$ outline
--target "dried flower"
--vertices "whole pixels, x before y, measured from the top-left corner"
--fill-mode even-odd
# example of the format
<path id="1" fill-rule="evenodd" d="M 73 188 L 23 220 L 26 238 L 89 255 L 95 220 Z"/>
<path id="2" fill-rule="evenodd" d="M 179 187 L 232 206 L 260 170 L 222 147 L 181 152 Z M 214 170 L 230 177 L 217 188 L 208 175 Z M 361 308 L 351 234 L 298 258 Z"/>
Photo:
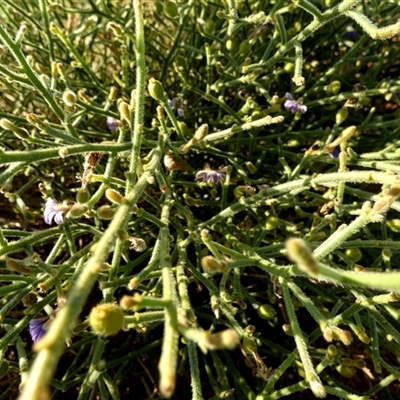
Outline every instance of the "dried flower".
<path id="1" fill-rule="evenodd" d="M 210 169 L 207 164 L 204 169 L 196 173 L 195 179 L 198 180 L 202 179 L 205 183 L 208 183 L 217 184 L 220 182 L 224 182 L 226 177 L 225 173 L 227 169 L 226 167 L 222 168 L 217 171 Z"/>
<path id="2" fill-rule="evenodd" d="M 292 113 L 296 113 L 299 109 L 303 114 L 307 111 L 307 106 L 303 105 L 296 101 L 290 93 L 286 93 L 285 96 L 287 99 L 284 104 L 284 106 L 286 110 L 290 110 Z"/>
<path id="3" fill-rule="evenodd" d="M 44 326 L 48 320 L 48 319 L 49 318 L 45 317 L 43 318 L 39 318 L 30 320 L 29 323 L 29 332 L 34 343 L 38 342 L 45 334 L 46 330 Z"/>
<path id="4" fill-rule="evenodd" d="M 63 217 L 64 212 L 69 210 L 69 207 L 67 205 L 60 203 L 55 200 L 49 197 L 46 201 L 44 213 L 44 220 L 48 225 L 52 224 L 54 218 L 54 220 L 55 224 L 61 224 L 64 222 Z"/>

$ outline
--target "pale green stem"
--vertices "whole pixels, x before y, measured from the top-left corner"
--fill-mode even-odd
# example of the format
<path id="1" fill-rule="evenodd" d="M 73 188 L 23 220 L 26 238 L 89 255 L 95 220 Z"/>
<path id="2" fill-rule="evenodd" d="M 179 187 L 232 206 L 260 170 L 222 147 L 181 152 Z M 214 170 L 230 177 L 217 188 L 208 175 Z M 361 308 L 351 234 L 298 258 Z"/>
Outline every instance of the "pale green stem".
<path id="1" fill-rule="evenodd" d="M 286 280 L 280 277 L 279 281 L 281 285 L 282 293 L 286 309 L 290 324 L 302 364 L 303 364 L 306 380 L 308 383 L 315 396 L 319 398 L 325 397 L 325 390 L 317 374 L 316 373 L 307 349 L 307 345 L 299 325 Z"/>
<path id="2" fill-rule="evenodd" d="M 132 146 L 132 153 L 130 159 L 130 163 L 129 174 L 127 178 L 126 193 L 130 192 L 137 179 L 137 171 L 139 163 L 142 134 L 143 133 L 144 115 L 145 88 L 146 78 L 145 47 L 144 25 L 143 16 L 143 5 L 142 0 L 132 0 L 133 4 L 135 19 L 135 35 L 136 41 L 135 45 L 136 65 L 136 87 L 135 108 L 133 125 Z"/>

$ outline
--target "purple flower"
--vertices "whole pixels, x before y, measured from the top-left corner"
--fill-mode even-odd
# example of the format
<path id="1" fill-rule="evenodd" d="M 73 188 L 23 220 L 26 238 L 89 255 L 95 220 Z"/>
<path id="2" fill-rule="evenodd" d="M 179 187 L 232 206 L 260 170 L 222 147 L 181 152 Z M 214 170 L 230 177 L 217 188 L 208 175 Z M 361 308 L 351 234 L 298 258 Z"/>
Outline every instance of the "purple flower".
<path id="1" fill-rule="evenodd" d="M 113 131 L 117 131 L 118 129 L 118 125 L 117 120 L 111 117 L 108 117 L 107 120 L 107 125 L 109 130 Z"/>
<path id="2" fill-rule="evenodd" d="M 167 102 L 168 106 L 173 110 L 176 106 L 178 99 L 179 98 L 175 97 L 172 99 L 168 99 Z"/>
<path id="3" fill-rule="evenodd" d="M 205 169 L 200 171 L 196 173 L 195 179 L 197 180 L 201 179 L 206 183 L 210 183 L 217 184 L 220 182 L 224 182 L 226 177 L 225 173 L 226 171 L 226 167 L 221 169 L 217 171 L 212 170 L 206 166 Z"/>
<path id="4" fill-rule="evenodd" d="M 49 197 L 46 201 L 44 213 L 44 220 L 48 225 L 52 224 L 54 218 L 54 220 L 55 224 L 61 224 L 64 222 L 63 219 L 63 213 L 68 210 L 68 207 L 63 204 L 59 203 L 55 200 Z"/>
<path id="5" fill-rule="evenodd" d="M 182 108 L 178 108 L 177 111 L 178 116 L 183 117 L 184 115 L 184 109 Z"/>
<path id="6" fill-rule="evenodd" d="M 356 41 L 357 39 L 360 35 L 357 31 L 351 30 L 347 30 L 345 34 L 348 39 L 352 41 Z"/>
<path id="7" fill-rule="evenodd" d="M 337 149 L 335 149 L 333 150 L 329 153 L 329 156 L 332 158 L 338 158 L 340 153 L 341 152 Z"/>
<path id="8" fill-rule="evenodd" d="M 45 334 L 46 333 L 46 329 L 44 327 L 45 323 L 49 320 L 46 316 L 45 318 L 43 318 L 33 319 L 29 321 L 29 332 L 34 343 L 38 342 Z"/>
<path id="9" fill-rule="evenodd" d="M 296 101 L 290 93 L 286 93 L 285 96 L 287 99 L 284 104 L 284 106 L 286 110 L 290 110 L 292 113 L 296 113 L 299 109 L 303 114 L 307 111 L 307 106 L 303 105 Z"/>

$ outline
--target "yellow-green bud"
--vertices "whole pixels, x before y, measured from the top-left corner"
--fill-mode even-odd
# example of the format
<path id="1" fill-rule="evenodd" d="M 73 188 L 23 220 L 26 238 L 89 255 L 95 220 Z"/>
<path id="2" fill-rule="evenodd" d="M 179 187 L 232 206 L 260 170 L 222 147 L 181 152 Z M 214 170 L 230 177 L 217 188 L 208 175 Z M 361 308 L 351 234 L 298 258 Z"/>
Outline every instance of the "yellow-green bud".
<path id="1" fill-rule="evenodd" d="M 234 39 L 228 39 L 226 42 L 225 46 L 228 51 L 231 52 L 232 52 L 236 50 L 238 46 L 237 41 Z"/>
<path id="2" fill-rule="evenodd" d="M 351 259 L 352 261 L 357 262 L 362 258 L 362 253 L 360 249 L 358 248 L 349 248 L 345 250 L 345 255 Z"/>
<path id="3" fill-rule="evenodd" d="M 129 106 L 126 102 L 122 101 L 118 104 L 118 109 L 122 120 L 126 121 L 128 124 L 129 126 L 131 122 L 131 115 L 130 111 Z"/>
<path id="4" fill-rule="evenodd" d="M 346 107 L 342 107 L 336 114 L 336 124 L 339 125 L 347 119 L 348 115 L 348 108 Z"/>
<path id="5" fill-rule="evenodd" d="M 163 87 L 161 83 L 162 82 L 160 82 L 153 78 L 151 78 L 148 85 L 148 89 L 150 96 L 156 100 L 161 101 L 165 101 L 165 95 Z"/>
<path id="6" fill-rule="evenodd" d="M 78 218 L 84 215 L 89 209 L 87 205 L 82 203 L 77 203 L 76 205 L 75 203 L 68 213 L 67 217 Z"/>
<path id="7" fill-rule="evenodd" d="M 179 13 L 177 5 L 175 2 L 176 1 L 171 1 L 167 0 L 164 4 L 164 12 L 167 16 L 171 18 L 175 18 L 178 17 Z"/>
<path id="8" fill-rule="evenodd" d="M 19 139 L 26 139 L 30 137 L 28 132 L 26 129 L 20 128 L 15 125 L 10 121 L 6 119 L 1 119 L 0 122 L 0 126 L 4 129 L 12 131 Z"/>
<path id="9" fill-rule="evenodd" d="M 278 227 L 279 223 L 279 218 L 273 215 L 271 215 L 267 217 L 265 225 L 265 229 L 268 231 L 270 231 L 274 230 Z"/>
<path id="10" fill-rule="evenodd" d="M 295 238 L 291 238 L 286 241 L 286 247 L 288 254 L 289 258 L 298 265 L 299 269 L 309 274 L 314 275 L 318 272 L 317 263 L 310 249 L 306 243 L 301 239 Z"/>
<path id="11" fill-rule="evenodd" d="M 90 199 L 90 195 L 87 189 L 80 189 L 77 194 L 76 199 L 78 203 L 85 203 Z"/>
<path id="12" fill-rule="evenodd" d="M 181 131 L 184 136 L 188 136 L 190 132 L 188 126 L 182 121 L 178 121 L 178 125 Z"/>
<path id="13" fill-rule="evenodd" d="M 111 209 L 109 205 L 103 205 L 97 209 L 97 214 L 100 219 L 106 220 L 110 220 L 114 217 L 115 211 L 112 209 Z"/>
<path id="14" fill-rule="evenodd" d="M 123 203 L 123 201 L 124 197 L 117 191 L 113 189 L 107 189 L 105 193 L 107 199 L 114 203 L 119 205 Z"/>
<path id="15" fill-rule="evenodd" d="M 261 318 L 266 320 L 270 320 L 274 318 L 276 314 L 276 310 L 270 305 L 268 304 L 263 304 L 259 306 L 257 310 L 258 314 Z"/>
<path id="16" fill-rule="evenodd" d="M 196 131 L 194 135 L 193 139 L 195 143 L 203 139 L 207 136 L 208 132 L 209 129 L 207 124 L 202 124 Z"/>
<path id="17" fill-rule="evenodd" d="M 124 321 L 124 313 L 118 305 L 111 303 L 107 303 L 96 306 L 92 309 L 89 316 L 89 323 L 94 332 L 99 335 L 106 336 L 112 335 L 117 333 L 123 327 Z"/>
<path id="18" fill-rule="evenodd" d="M 336 95 L 337 94 L 338 94 L 341 88 L 341 82 L 337 80 L 335 80 L 330 83 L 327 88 L 329 92 L 330 92 Z"/>
<path id="19" fill-rule="evenodd" d="M 394 232 L 400 232 L 400 219 L 394 219 L 390 220 L 386 220 L 388 221 L 386 223 L 389 229 Z"/>
<path id="20" fill-rule="evenodd" d="M 337 353 L 337 349 L 335 345 L 329 345 L 326 352 L 326 358 L 329 360 L 333 360 L 335 358 Z"/>
<path id="21" fill-rule="evenodd" d="M 339 364 L 336 369 L 339 373 L 341 375 L 346 378 L 353 378 L 356 373 L 356 369 L 353 367 L 342 364 Z"/>

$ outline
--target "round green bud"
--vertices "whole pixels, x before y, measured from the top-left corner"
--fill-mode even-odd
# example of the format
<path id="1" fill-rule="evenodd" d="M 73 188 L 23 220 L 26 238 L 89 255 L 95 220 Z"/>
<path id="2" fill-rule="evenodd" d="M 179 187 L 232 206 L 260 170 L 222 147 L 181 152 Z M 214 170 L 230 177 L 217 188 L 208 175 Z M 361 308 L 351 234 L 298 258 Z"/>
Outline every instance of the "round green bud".
<path id="1" fill-rule="evenodd" d="M 341 88 L 341 82 L 337 80 L 335 80 L 330 83 L 327 88 L 329 92 L 330 92 L 336 95 L 337 94 L 338 94 Z"/>
<path id="2" fill-rule="evenodd" d="M 111 209 L 109 205 L 103 205 L 97 209 L 97 214 L 100 219 L 106 220 L 110 220 L 114 217 L 115 211 L 112 209 Z"/>
<path id="3" fill-rule="evenodd" d="M 165 95 L 163 87 L 161 83 L 162 82 L 160 82 L 153 78 L 151 78 L 148 85 L 148 89 L 150 96 L 157 100 L 162 101 L 160 100 L 165 100 Z"/>
<path id="4" fill-rule="evenodd" d="M 265 225 L 265 229 L 268 231 L 270 231 L 274 230 L 278 227 L 279 223 L 279 221 L 278 217 L 274 216 L 275 215 L 271 215 L 267 217 Z"/>
<path id="5" fill-rule="evenodd" d="M 113 335 L 120 331 L 123 326 L 124 322 L 124 313 L 118 305 L 111 303 L 106 303 L 97 306 L 92 309 L 89 316 L 89 322 L 91 327 L 95 333 L 99 335 L 106 336 Z"/>
<path id="6" fill-rule="evenodd" d="M 271 305 L 267 304 L 261 304 L 257 310 L 258 313 L 261 318 L 266 320 L 270 320 L 274 318 L 276 314 L 276 311 Z"/>
<path id="7" fill-rule="evenodd" d="M 250 51 L 252 46 L 251 45 L 249 42 L 249 41 L 246 40 L 242 42 L 239 47 L 239 53 L 242 54 L 246 54 Z"/>
<path id="8" fill-rule="evenodd" d="M 336 369 L 339 373 L 341 375 L 346 378 L 353 378 L 356 373 L 356 369 L 353 367 L 341 364 L 339 365 L 338 365 Z"/>
<path id="9" fill-rule="evenodd" d="M 228 39 L 226 42 L 225 46 L 228 51 L 231 52 L 232 52 L 236 50 L 238 46 L 237 41 L 234 39 Z"/>
<path id="10" fill-rule="evenodd" d="M 213 33 L 215 30 L 215 24 L 213 20 L 211 19 L 209 19 L 205 22 L 204 27 L 205 32 L 209 33 Z"/>
<path id="11" fill-rule="evenodd" d="M 154 5 L 154 11 L 157 15 L 161 16 L 163 11 L 163 6 L 161 2 L 160 1 L 156 1 Z"/>
<path id="12" fill-rule="evenodd" d="M 347 119 L 348 115 L 348 108 L 346 107 L 342 107 L 336 114 L 336 124 L 339 125 Z"/>
<path id="13" fill-rule="evenodd" d="M 358 248 L 349 248 L 345 250 L 345 255 L 353 261 L 356 262 L 360 261 L 360 260 L 362 257 L 362 253 L 360 249 Z"/>
<path id="14" fill-rule="evenodd" d="M 86 203 L 90 198 L 90 194 L 87 189 L 83 189 L 83 188 L 79 190 L 77 194 L 76 199 L 78 203 Z"/>
<path id="15" fill-rule="evenodd" d="M 190 133 L 188 126 L 183 121 L 179 121 L 177 122 L 180 129 L 182 133 L 185 137 L 187 137 L 191 134 Z"/>
<path id="16" fill-rule="evenodd" d="M 175 18 L 178 17 L 179 13 L 177 5 L 174 1 L 166 1 L 164 4 L 164 12 L 167 16 L 171 18 Z"/>

